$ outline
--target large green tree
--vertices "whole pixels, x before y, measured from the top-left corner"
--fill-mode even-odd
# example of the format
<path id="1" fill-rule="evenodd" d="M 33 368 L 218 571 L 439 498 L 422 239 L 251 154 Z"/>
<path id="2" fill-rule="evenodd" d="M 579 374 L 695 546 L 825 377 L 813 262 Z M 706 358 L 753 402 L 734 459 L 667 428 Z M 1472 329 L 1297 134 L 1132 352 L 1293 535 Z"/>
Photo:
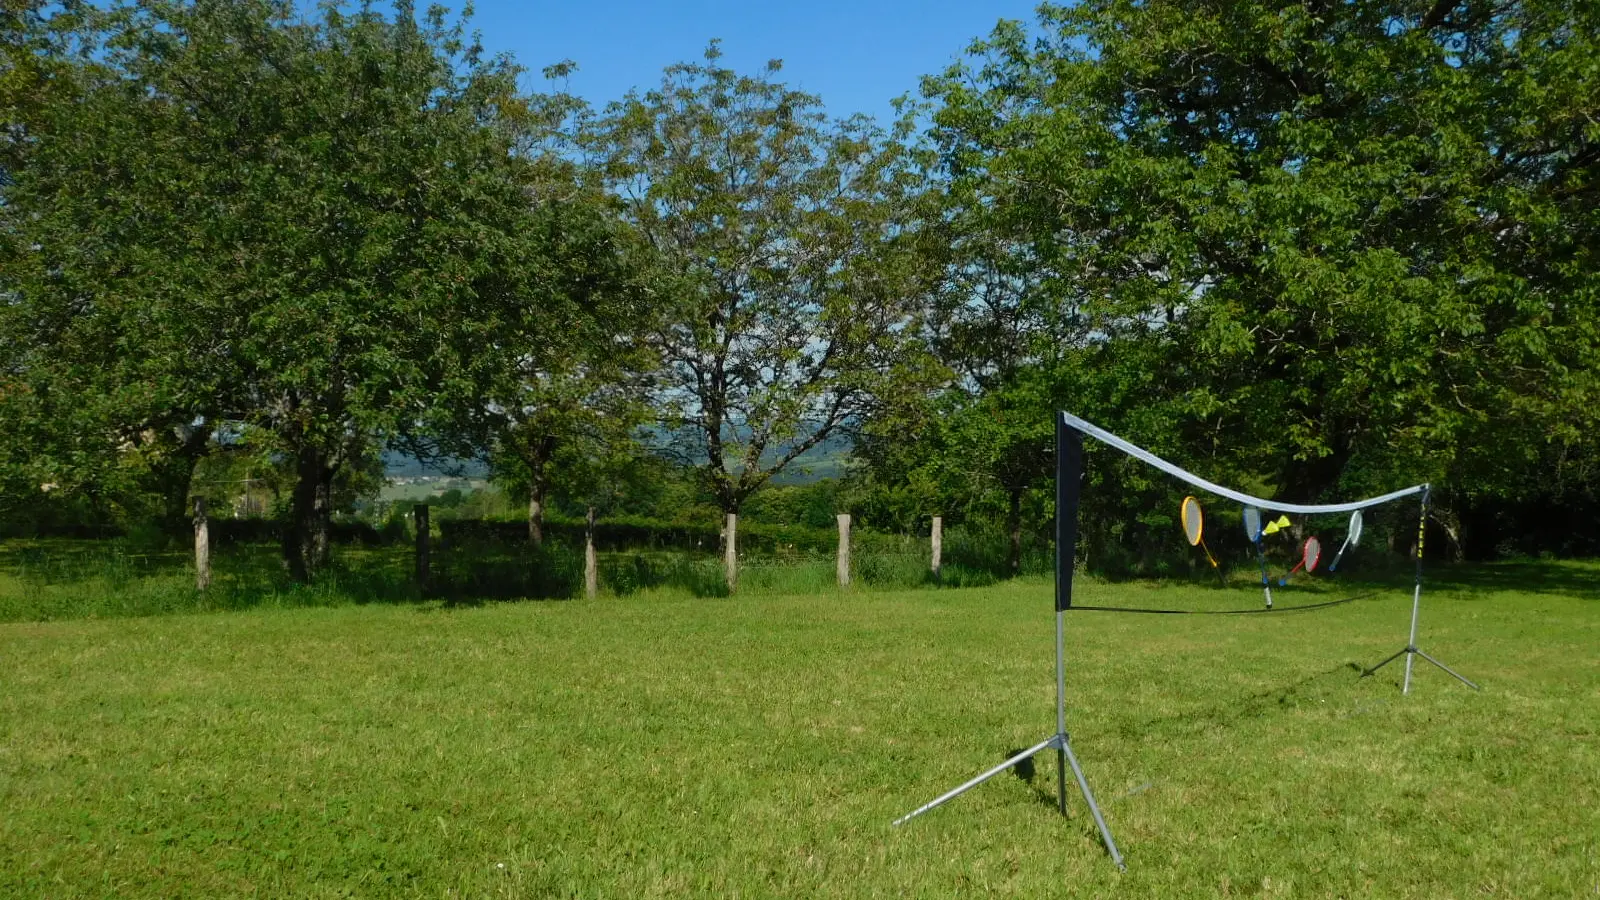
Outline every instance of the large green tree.
<path id="1" fill-rule="evenodd" d="M 925 515 L 987 514 L 998 496 L 1008 538 L 1007 568 L 1014 574 L 1021 568 L 1024 502 L 1030 490 L 1051 474 L 1054 398 L 1042 373 L 1057 371 L 1070 352 L 1083 347 L 1089 338 L 1076 295 L 1062 293 L 1062 281 L 1048 279 L 1025 245 L 1011 241 L 980 179 L 952 178 L 936 170 L 923 200 L 938 210 L 924 217 L 933 224 L 918 246 L 930 272 L 939 272 L 920 315 L 930 365 L 883 394 L 857 447 L 878 485 L 901 481 L 913 485 Z"/>
<path id="2" fill-rule="evenodd" d="M 55 4 L 31 0 L 6 0 L 0 4 L 0 327 L 0 428 L 8 437 L 0 454 L 0 505 L 10 514 L 30 517 L 47 512 L 54 499 L 68 496 L 79 508 L 92 507 L 99 516 L 140 493 L 140 476 L 164 468 L 152 453 L 109 453 L 114 446 L 138 451 L 133 442 L 148 435 L 143 427 L 109 430 L 102 416 L 107 381 L 103 373 L 116 359 L 103 334 L 86 328 L 52 346 L 38 338 L 73 315 L 73 309 L 44 309 L 33 306 L 42 279 L 57 275 L 38 251 L 39 215 L 26 200 L 26 190 L 57 147 L 80 139 L 67 112 L 81 107 L 97 85 L 115 77 L 102 44 L 109 16 L 102 9 L 78 3 Z M 74 187 L 81 192 L 88 181 L 79 180 Z"/>
<path id="3" fill-rule="evenodd" d="M 552 485 L 558 485 L 568 493 L 582 493 L 583 482 L 601 483 L 644 451 L 637 438 L 654 411 L 648 402 L 652 372 L 642 345 L 622 345 L 602 340 L 565 359 L 513 369 L 498 397 L 485 411 L 490 436 L 485 445 L 496 479 L 528 497 L 529 541 L 535 545 L 543 543 L 543 525 Z M 631 331 L 625 328 L 618 331 L 624 339 Z"/>
<path id="4" fill-rule="evenodd" d="M 951 178 L 981 184 L 1004 234 L 1024 247 L 1045 277 L 1082 296 L 1094 341 L 1061 374 L 1060 403 L 1075 410 L 1103 410 L 1105 422 L 1132 437 L 1265 479 L 1286 497 L 1309 499 L 1427 478 L 1444 481 L 1458 494 L 1528 491 L 1556 476 L 1593 480 L 1600 377 L 1600 105 L 1600 11 L 1592 4 L 1543 0 L 1513 2 L 1247 3 L 1093 0 L 1069 7 L 1044 7 L 1036 34 L 1005 23 L 963 63 L 928 85 L 939 104 L 933 134 Z"/>
<path id="5" fill-rule="evenodd" d="M 541 181 L 544 195 L 557 186 L 560 192 L 540 199 L 539 227 L 547 261 L 532 282 L 540 301 L 523 306 L 524 314 L 503 329 L 496 342 L 502 357 L 479 403 L 466 407 L 468 445 L 460 449 L 485 454 L 499 480 L 528 496 L 529 541 L 540 545 L 551 486 L 559 481 L 566 489 L 585 479 L 604 481 L 597 460 L 633 459 L 640 450 L 636 437 L 653 415 L 652 395 L 659 363 L 648 338 L 658 326 L 662 309 L 649 298 L 637 266 L 634 238 L 598 182 L 563 158 L 546 160 L 554 171 Z M 566 327 L 553 332 L 546 321 L 551 308 L 567 308 Z"/>
<path id="6" fill-rule="evenodd" d="M 831 122 L 820 110 L 820 100 L 777 82 L 778 62 L 753 77 L 720 67 L 715 43 L 702 63 L 671 66 L 658 89 L 629 95 L 591 123 L 587 143 L 645 244 L 655 277 L 648 287 L 672 315 L 649 338 L 663 365 L 662 400 L 673 432 L 687 435 L 712 495 L 723 511 L 736 513 L 749 495 L 811 447 L 859 420 L 886 375 L 894 369 L 919 286 L 915 255 L 905 252 L 917 179 L 902 146 L 863 117 Z"/>
<path id="7" fill-rule="evenodd" d="M 128 429 L 147 430 L 151 423 L 238 423 L 272 437 L 297 474 L 283 551 L 293 577 L 305 579 L 326 560 L 334 476 L 382 443 L 419 427 L 437 405 L 474 403 L 505 355 L 496 340 L 504 323 L 539 317 L 528 281 L 546 258 L 530 197 L 533 164 L 518 151 L 529 109 L 511 62 L 489 58 L 437 9 L 421 17 L 404 1 L 388 17 L 367 6 L 326 5 L 307 18 L 290 2 L 151 0 L 114 10 L 97 63 L 103 72 L 76 100 L 43 110 L 41 137 L 5 191 L 6 218 L 26 249 L 16 301 L 4 312 L 10 370 L 23 380 L 78 398 L 104 428 L 75 427 L 83 441 L 114 453 Z"/>

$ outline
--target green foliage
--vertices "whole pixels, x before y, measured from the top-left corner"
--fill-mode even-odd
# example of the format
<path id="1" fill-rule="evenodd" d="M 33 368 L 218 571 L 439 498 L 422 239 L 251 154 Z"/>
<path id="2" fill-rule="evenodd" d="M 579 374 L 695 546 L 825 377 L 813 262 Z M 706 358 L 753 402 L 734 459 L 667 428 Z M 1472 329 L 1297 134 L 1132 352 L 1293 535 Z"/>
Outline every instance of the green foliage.
<path id="1" fill-rule="evenodd" d="M 1455 556 L 1592 547 L 1600 480 L 1600 16 L 1594 4 L 1561 0 L 1323 4 L 1105 0 L 1041 8 L 1035 29 L 1007 21 L 923 89 L 929 101 L 886 130 L 861 117 L 830 121 L 817 98 L 781 83 L 778 61 L 751 75 L 722 67 L 718 45 L 598 114 L 566 92 L 524 93 L 513 60 L 489 56 L 443 8 L 270 0 L 147 0 L 100 4 L 0 1 L 0 513 L 11 534 L 181 531 L 195 496 L 224 511 L 281 518 L 289 574 L 302 581 L 326 563 L 334 514 L 359 509 L 375 520 L 381 450 L 489 461 L 503 493 L 463 499 L 456 516 L 503 514 L 502 496 L 525 502 L 535 543 L 547 510 L 713 527 L 731 510 L 755 524 L 830 527 L 841 510 L 880 531 L 921 532 L 932 515 L 985 532 L 1001 522 L 1012 572 L 1049 533 L 1050 413 L 1065 407 L 1214 479 L 1302 502 L 1433 481 L 1436 527 Z M 1089 564 L 1105 572 L 1169 569 L 1178 489 L 1135 462 L 1091 447 L 1083 538 Z M 846 436 L 858 455 L 842 481 L 755 493 Z"/>
<path id="2" fill-rule="evenodd" d="M 1594 481 L 1600 360 L 1599 210 L 1600 136 L 1591 124 L 1600 85 L 1593 6 L 1541 1 L 1507 4 L 1208 5 L 1105 1 L 1043 9 L 1037 34 L 1005 23 L 964 62 L 925 86 L 938 103 L 932 133 L 952 195 L 977 216 L 978 244 L 1009 255 L 1011 271 L 1033 271 L 1058 320 L 1082 323 L 1063 354 L 1037 362 L 1056 402 L 1141 443 L 1234 482 L 1264 480 L 1282 497 L 1308 500 L 1433 479 L 1459 508 L 1482 496 L 1535 491 L 1553 496 Z M 1122 518 L 1143 506 L 1138 475 L 1133 480 Z"/>
<path id="3" fill-rule="evenodd" d="M 741 510 L 741 523 L 788 525 L 799 525 L 817 529 L 836 528 L 836 518 L 839 513 L 852 511 L 848 488 L 838 479 L 825 479 L 803 485 L 777 485 L 769 487 L 749 500 Z"/>
<path id="4" fill-rule="evenodd" d="M 324 561 L 334 478 L 387 440 L 415 429 L 435 406 L 477 404 L 500 363 L 498 326 L 515 320 L 523 337 L 534 318 L 552 334 L 570 319 L 571 307 L 552 303 L 547 276 L 562 258 L 542 240 L 551 234 L 526 198 L 544 170 L 516 151 L 535 109 L 517 90 L 518 69 L 506 60 L 488 58 L 436 9 L 419 21 L 408 3 L 388 19 L 372 9 L 326 5 L 311 19 L 280 2 L 190 3 L 173 1 L 119 7 L 100 32 L 105 49 L 85 71 L 82 95 L 46 106 L 39 139 L 6 191 L 5 215 L 23 247 L 19 296 L 0 321 L 12 349 L 5 371 L 18 373 L 33 397 L 82 404 L 82 415 L 52 424 L 81 441 L 86 459 L 114 458 L 128 436 L 187 422 L 236 423 L 270 436 L 296 469 L 286 560 L 300 579 Z M 67 477 L 87 464 L 69 454 L 35 462 Z"/>

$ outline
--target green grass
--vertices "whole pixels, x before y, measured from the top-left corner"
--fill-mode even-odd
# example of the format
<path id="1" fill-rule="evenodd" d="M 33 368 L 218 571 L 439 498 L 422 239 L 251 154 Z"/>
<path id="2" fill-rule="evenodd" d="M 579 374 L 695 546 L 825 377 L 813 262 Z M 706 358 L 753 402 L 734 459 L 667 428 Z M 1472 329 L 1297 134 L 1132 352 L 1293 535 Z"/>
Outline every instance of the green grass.
<path id="1" fill-rule="evenodd" d="M 1042 764 L 1033 784 L 1006 775 L 897 830 L 889 821 L 1054 730 L 1051 585 L 1036 579 L 977 589 L 703 599 L 659 594 L 571 603 L 504 603 L 449 609 L 435 602 L 0 625 L 0 897 L 1001 896 L 1596 896 L 1600 880 L 1600 564 L 1527 563 L 1434 573 L 1425 594 L 1420 645 L 1484 685 L 1478 694 L 1425 665 L 1403 698 L 1398 665 L 1363 680 L 1357 671 L 1403 645 L 1410 602 L 1407 586 L 1325 611 L 1275 616 L 1195 617 L 1072 613 L 1067 620 L 1069 723 L 1076 749 L 1129 863 L 1125 874 L 1111 866 L 1076 795 L 1066 820 L 1053 811 L 1054 770 Z M 1082 582 L 1080 603 L 1250 607 L 1253 591 Z M 1279 603 L 1332 596 L 1288 589 Z"/>

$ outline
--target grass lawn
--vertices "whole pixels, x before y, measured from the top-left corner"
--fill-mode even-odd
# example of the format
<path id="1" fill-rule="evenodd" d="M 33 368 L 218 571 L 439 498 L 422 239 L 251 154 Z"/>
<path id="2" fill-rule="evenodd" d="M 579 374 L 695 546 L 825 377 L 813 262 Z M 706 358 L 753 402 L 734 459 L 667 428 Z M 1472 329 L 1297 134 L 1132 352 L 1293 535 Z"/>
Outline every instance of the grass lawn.
<path id="1" fill-rule="evenodd" d="M 1069 730 L 1129 867 L 1113 868 L 1075 791 L 1066 820 L 1053 809 L 1053 754 L 1030 783 L 1006 775 L 897 830 L 889 821 L 1054 730 L 1053 628 L 1047 580 L 976 589 L 700 599 L 660 597 L 453 607 L 411 603 L 0 625 L 0 897 L 999 896 L 1595 896 L 1600 893 L 1600 564 L 1499 565 L 1435 574 L 1425 594 L 1420 645 L 1484 686 L 1477 694 L 1426 664 L 1402 698 L 1399 664 L 1363 680 L 1357 671 L 1405 644 L 1409 586 L 1320 612 L 1236 617 L 1071 614 L 1067 619 Z M 1249 607 L 1260 599 L 1249 590 L 1080 583 L 1080 603 Z M 1279 604 L 1328 597 L 1286 589 Z"/>

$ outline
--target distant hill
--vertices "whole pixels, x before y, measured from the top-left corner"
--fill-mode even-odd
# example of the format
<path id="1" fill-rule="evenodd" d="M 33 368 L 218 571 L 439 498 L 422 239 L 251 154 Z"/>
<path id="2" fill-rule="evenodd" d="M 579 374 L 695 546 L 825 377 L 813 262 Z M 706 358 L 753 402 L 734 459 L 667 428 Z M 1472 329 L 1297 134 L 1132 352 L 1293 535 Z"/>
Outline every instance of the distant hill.
<path id="1" fill-rule="evenodd" d="M 801 455 L 771 481 L 775 484 L 807 484 L 844 475 L 851 453 L 851 442 L 845 437 L 835 436 L 821 442 Z M 392 450 L 385 452 L 383 458 L 386 478 L 453 478 L 482 479 L 489 476 L 488 466 L 480 460 L 458 460 L 424 461 L 404 452 Z M 780 451 L 771 449 L 763 456 L 764 465 L 775 461 Z M 705 460 L 703 454 L 690 454 L 690 462 L 698 464 Z M 664 446 L 668 441 L 667 434 L 657 431 L 656 436 Z"/>
<path id="2" fill-rule="evenodd" d="M 772 480 L 772 484 L 809 484 L 826 479 L 844 475 L 852 450 L 851 440 L 836 433 L 800 455 Z M 672 435 L 665 430 L 657 429 L 652 432 L 651 442 L 664 451 L 674 443 Z M 693 465 L 703 464 L 706 458 L 704 452 L 691 442 L 687 442 L 691 447 L 686 454 L 678 457 Z M 787 448 L 780 447 L 763 452 L 762 465 L 772 465 Z"/>
<path id="3" fill-rule="evenodd" d="M 842 477 L 845 473 L 852 454 L 852 446 L 847 438 L 833 437 L 822 442 L 799 456 L 787 467 L 772 479 L 772 484 L 803 485 L 831 478 Z M 763 462 L 769 461 L 774 455 L 768 454 L 769 459 Z"/>
<path id="4" fill-rule="evenodd" d="M 383 455 L 385 475 L 390 478 L 442 477 L 485 478 L 488 474 L 488 466 L 479 460 L 453 460 L 434 462 L 423 461 L 400 451 L 388 450 Z"/>

